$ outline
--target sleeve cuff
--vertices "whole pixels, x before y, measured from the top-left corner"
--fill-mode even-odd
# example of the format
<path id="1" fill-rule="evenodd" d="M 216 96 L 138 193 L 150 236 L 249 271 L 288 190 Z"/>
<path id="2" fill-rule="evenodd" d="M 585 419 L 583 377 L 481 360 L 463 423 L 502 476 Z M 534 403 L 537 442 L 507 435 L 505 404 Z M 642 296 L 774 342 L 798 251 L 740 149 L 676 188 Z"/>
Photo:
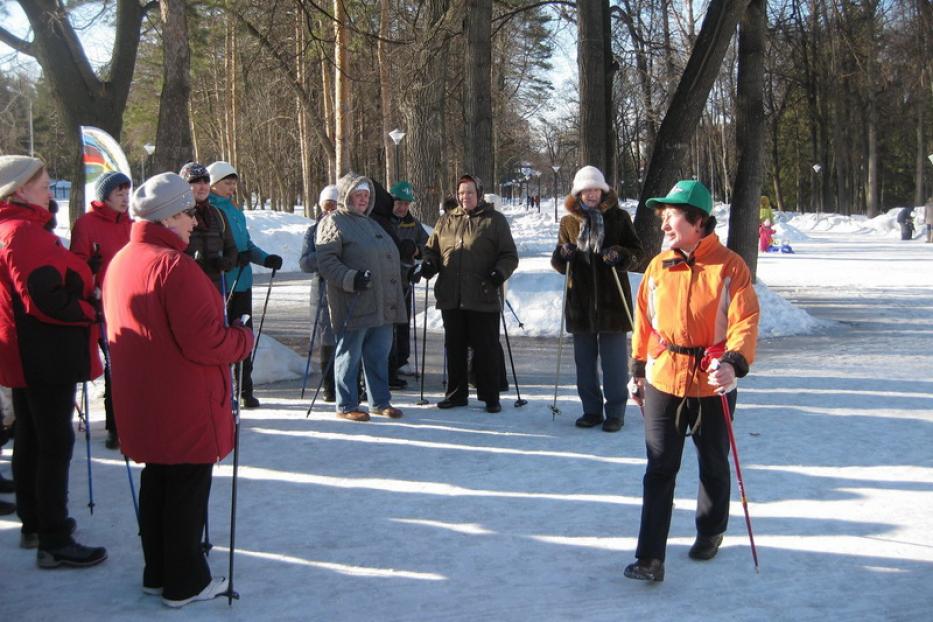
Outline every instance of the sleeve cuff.
<path id="1" fill-rule="evenodd" d="M 734 351 L 727 351 L 720 359 L 721 362 L 725 362 L 730 364 L 733 366 L 737 378 L 743 378 L 749 373 L 749 365 L 746 359 L 740 352 Z"/>
<path id="2" fill-rule="evenodd" d="M 631 358 L 629 362 L 629 372 L 631 377 L 636 378 L 644 378 L 646 375 L 646 362 L 644 361 L 633 358 Z"/>

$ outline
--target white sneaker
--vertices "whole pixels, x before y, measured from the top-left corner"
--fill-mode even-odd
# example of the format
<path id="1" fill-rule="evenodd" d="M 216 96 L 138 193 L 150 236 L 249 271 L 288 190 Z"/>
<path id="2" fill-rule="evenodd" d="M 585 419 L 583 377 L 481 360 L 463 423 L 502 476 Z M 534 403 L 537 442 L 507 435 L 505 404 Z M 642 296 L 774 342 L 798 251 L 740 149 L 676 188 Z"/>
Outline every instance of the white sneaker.
<path id="1" fill-rule="evenodd" d="M 414 372 L 410 365 L 407 363 L 399 368 L 398 369 L 398 374 L 406 376 L 414 376 Z"/>
<path id="2" fill-rule="evenodd" d="M 168 607 L 179 608 L 193 602 L 212 600 L 213 599 L 224 594 L 227 588 L 227 581 L 225 577 L 213 578 L 209 584 L 197 595 L 185 599 L 177 600 L 172 600 L 162 597 L 162 603 Z"/>
<path id="3" fill-rule="evenodd" d="M 142 592 L 147 595 L 157 596 L 161 596 L 163 589 L 162 587 L 149 587 L 144 585 L 142 588 Z"/>

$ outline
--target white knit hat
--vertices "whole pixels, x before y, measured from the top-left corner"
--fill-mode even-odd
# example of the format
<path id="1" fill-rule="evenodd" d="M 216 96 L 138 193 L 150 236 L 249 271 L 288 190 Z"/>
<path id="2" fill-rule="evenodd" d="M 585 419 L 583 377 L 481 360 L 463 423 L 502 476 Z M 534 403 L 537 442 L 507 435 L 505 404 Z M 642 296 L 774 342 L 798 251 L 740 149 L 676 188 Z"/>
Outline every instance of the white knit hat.
<path id="1" fill-rule="evenodd" d="M 210 182 L 211 186 L 231 175 L 238 176 L 236 169 L 229 163 L 224 161 L 217 161 L 206 167 L 210 176 Z"/>
<path id="2" fill-rule="evenodd" d="M 571 194 L 577 196 L 580 192 L 590 189 L 599 189 L 604 192 L 608 192 L 610 189 L 605 180 L 603 173 L 594 166 L 589 165 L 583 167 L 577 171 L 574 177 Z"/>
<path id="3" fill-rule="evenodd" d="M 44 163 L 36 158 L 20 155 L 1 155 L 0 160 L 0 199 L 11 195 L 17 190 L 23 186 L 39 171 L 44 167 Z"/>
<path id="4" fill-rule="evenodd" d="M 337 202 L 339 199 L 337 186 L 332 184 L 333 185 L 328 185 L 323 188 L 319 196 L 318 204 L 322 206 L 329 201 Z"/>

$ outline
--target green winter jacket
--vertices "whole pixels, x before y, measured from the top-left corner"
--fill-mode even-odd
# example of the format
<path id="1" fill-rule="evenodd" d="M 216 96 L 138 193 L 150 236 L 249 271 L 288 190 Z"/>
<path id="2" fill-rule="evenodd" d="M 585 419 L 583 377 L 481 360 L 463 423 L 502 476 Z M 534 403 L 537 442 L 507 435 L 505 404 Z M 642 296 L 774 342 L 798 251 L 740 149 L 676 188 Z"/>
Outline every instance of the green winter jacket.
<path id="1" fill-rule="evenodd" d="M 440 270 L 435 287 L 436 307 L 441 310 L 458 309 L 491 312 L 500 312 L 497 289 L 488 277 L 496 267 L 507 279 L 518 266 L 518 256 L 507 219 L 483 201 L 473 211 L 469 213 L 459 206 L 440 217 L 425 247 L 424 257 Z"/>

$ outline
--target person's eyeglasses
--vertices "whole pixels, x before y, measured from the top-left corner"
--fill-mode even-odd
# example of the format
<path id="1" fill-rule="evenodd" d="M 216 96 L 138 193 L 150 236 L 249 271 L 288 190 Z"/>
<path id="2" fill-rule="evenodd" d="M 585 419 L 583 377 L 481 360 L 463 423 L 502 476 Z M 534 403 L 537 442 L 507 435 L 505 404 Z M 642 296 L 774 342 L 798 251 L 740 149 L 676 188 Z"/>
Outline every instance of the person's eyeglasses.
<path id="1" fill-rule="evenodd" d="M 189 208 L 184 210 L 181 212 L 192 218 L 196 218 L 197 211 L 196 208 Z"/>

